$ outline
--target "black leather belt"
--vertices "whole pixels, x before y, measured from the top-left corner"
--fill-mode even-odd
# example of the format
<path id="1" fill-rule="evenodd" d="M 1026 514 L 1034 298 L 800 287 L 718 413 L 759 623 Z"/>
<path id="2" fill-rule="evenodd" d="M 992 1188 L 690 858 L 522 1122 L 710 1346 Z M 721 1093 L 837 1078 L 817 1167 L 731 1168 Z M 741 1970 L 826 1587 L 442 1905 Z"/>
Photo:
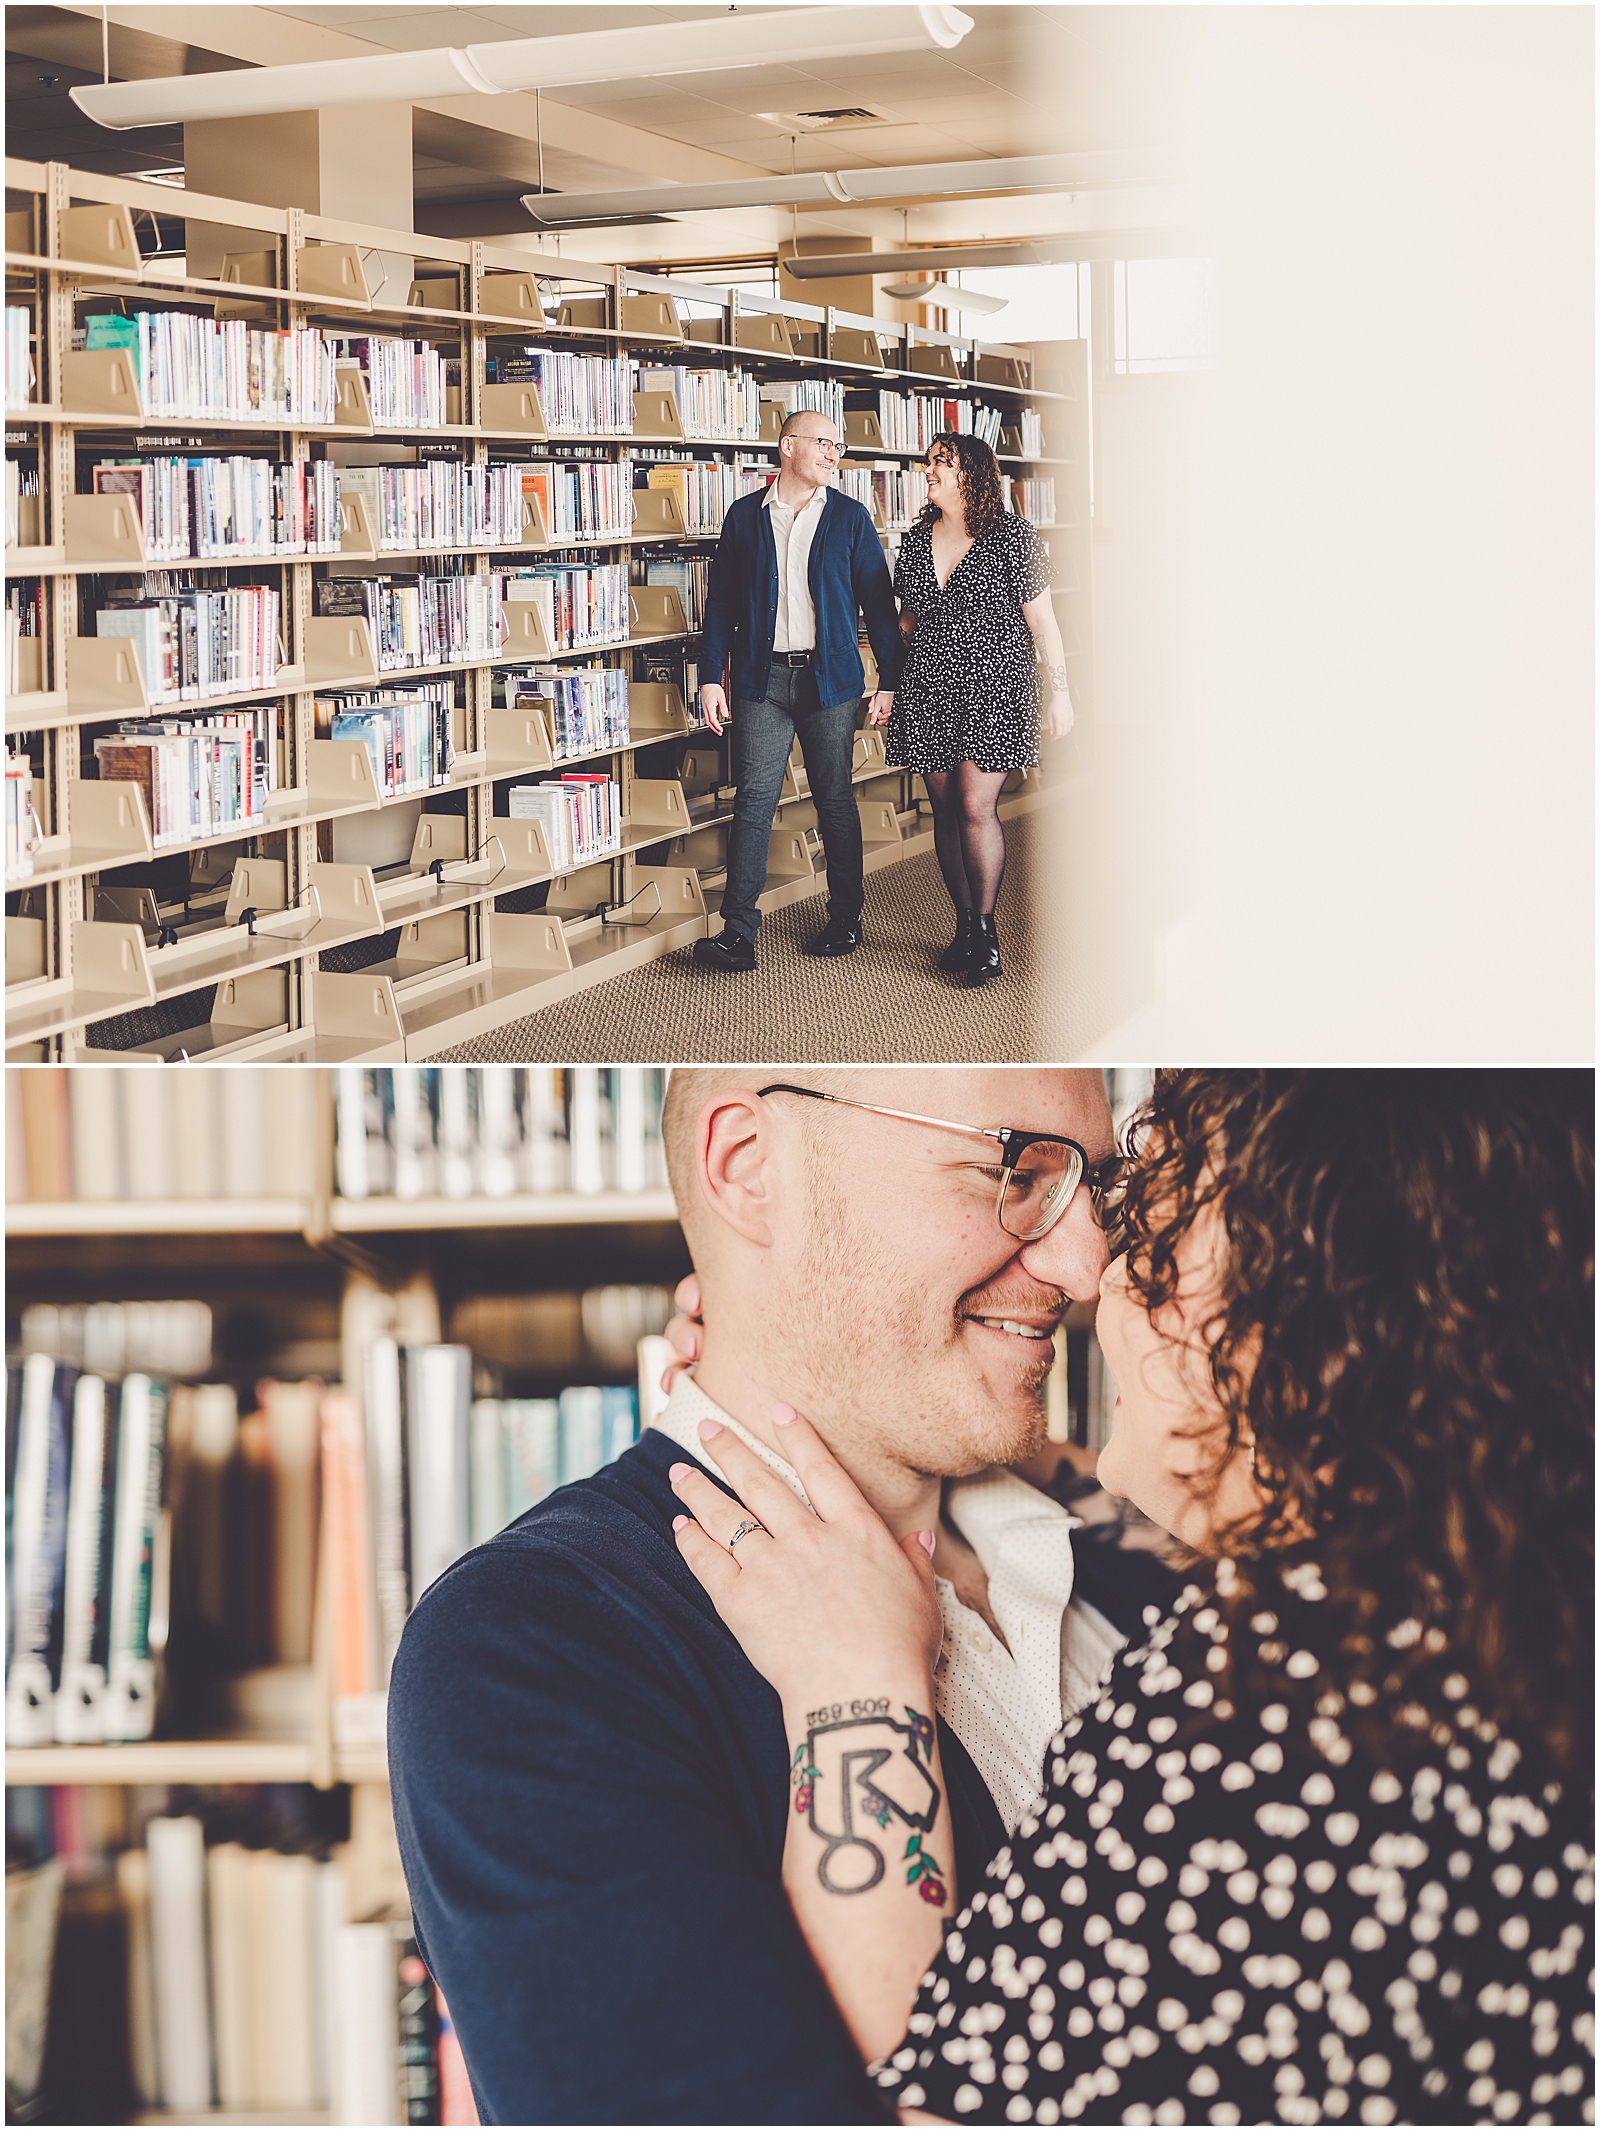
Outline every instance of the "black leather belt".
<path id="1" fill-rule="evenodd" d="M 812 662 L 814 655 L 813 651 L 802 651 L 798 652 L 774 652 L 775 662 L 782 663 L 792 668 L 809 666 Z"/>

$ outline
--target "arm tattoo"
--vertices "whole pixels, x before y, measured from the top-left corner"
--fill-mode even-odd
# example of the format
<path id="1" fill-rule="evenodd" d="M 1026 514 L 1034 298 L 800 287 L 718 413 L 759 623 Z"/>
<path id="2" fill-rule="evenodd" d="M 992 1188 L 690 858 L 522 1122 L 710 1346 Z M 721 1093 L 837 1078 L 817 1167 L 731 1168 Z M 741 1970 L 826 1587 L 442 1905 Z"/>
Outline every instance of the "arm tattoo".
<path id="1" fill-rule="evenodd" d="M 1067 677 L 1064 663 L 1048 668 L 1052 688 L 1058 692 L 1065 692 L 1067 685 Z"/>
<path id="2" fill-rule="evenodd" d="M 829 1894 L 852 1895 L 867 1892 L 885 1877 L 884 1855 L 877 1843 L 858 1830 L 863 1822 L 886 1830 L 893 1816 L 910 1831 L 904 1855 L 906 1878 L 928 1902 L 941 1905 L 947 1896 L 941 1869 L 922 1844 L 937 1818 L 942 1796 L 930 1773 L 936 1734 L 931 1719 L 906 1706 L 904 1723 L 890 1717 L 887 1699 L 830 1704 L 808 1713 L 807 1741 L 795 1750 L 791 1770 L 795 1812 L 802 1815 L 825 1846 L 818 1868 L 818 1881 Z"/>

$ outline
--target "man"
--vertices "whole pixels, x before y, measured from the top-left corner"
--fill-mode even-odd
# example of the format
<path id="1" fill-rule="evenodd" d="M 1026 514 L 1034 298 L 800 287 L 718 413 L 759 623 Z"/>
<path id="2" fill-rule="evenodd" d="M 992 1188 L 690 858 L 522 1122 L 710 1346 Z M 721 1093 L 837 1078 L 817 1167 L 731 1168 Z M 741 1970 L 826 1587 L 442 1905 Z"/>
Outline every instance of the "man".
<path id="1" fill-rule="evenodd" d="M 868 707 L 871 722 L 887 722 L 902 656 L 891 578 L 869 513 L 830 487 L 842 448 L 835 423 L 817 411 L 790 414 L 780 431 L 778 476 L 764 491 L 743 496 L 728 509 L 713 562 L 700 651 L 701 711 L 714 733 L 732 722 L 732 769 L 736 790 L 720 935 L 695 943 L 695 961 L 724 971 L 753 970 L 772 824 L 794 738 L 799 736 L 827 860 L 829 921 L 804 951 L 821 957 L 851 953 L 860 944 L 863 879 L 862 831 L 851 779 L 853 738 L 860 714 L 864 672 L 858 647 L 858 608 L 865 617 L 882 684 Z M 722 680 L 729 661 L 736 708 L 730 711 Z"/>
<path id="2" fill-rule="evenodd" d="M 671 1179 L 702 1291 L 701 1361 L 639 1443 L 603 1473 L 561 1491 L 438 1578 L 409 1620 L 391 1681 L 389 1741 L 397 1826 L 421 1950 L 451 2006 L 485 2122 L 862 2123 L 883 2114 L 793 1921 L 780 1881 L 790 1776 L 778 1699 L 748 1663 L 676 1551 L 671 1470 L 691 1459 L 721 1481 L 698 1423 L 721 1421 L 799 1490 L 769 1421 L 778 1399 L 805 1411 L 896 1534 L 933 1527 L 947 1636 L 938 1674 L 938 1723 L 954 1822 L 958 1886 L 969 1889 L 1032 1800 L 1050 1735 L 1091 1697 L 1122 1636 L 1073 1593 L 1073 1517 L 1003 1466 L 1040 1450 L 1052 1333 L 1071 1299 L 1089 1300 L 1108 1261 L 1094 1194 L 1113 1144 L 1109 1110 L 1096 1072 L 974 1067 L 803 1070 L 789 1083 L 717 1068 L 675 1071 L 664 1116 Z"/>

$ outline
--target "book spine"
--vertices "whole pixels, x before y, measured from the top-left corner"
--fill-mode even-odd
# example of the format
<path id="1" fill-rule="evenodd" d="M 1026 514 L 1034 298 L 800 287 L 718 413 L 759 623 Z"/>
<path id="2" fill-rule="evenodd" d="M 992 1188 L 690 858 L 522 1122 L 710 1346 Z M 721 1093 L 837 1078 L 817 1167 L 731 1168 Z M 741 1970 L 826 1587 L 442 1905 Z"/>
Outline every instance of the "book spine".
<path id="1" fill-rule="evenodd" d="M 61 1665 L 70 1468 L 71 1406 L 76 1371 L 58 1366 L 48 1355 L 32 1354 L 24 1360 L 11 1521 L 11 1637 L 8 1652 L 5 1729 L 8 1746 L 36 1746 L 50 1743 L 54 1736 L 54 1703 Z"/>
<path id="2" fill-rule="evenodd" d="M 133 1374 L 124 1381 L 118 1448 L 116 1522 L 113 1548 L 111 1622 L 105 1706 L 105 1737 L 109 1740 L 138 1740 L 152 1736 L 155 1707 L 155 1665 L 149 1641 L 157 1530 L 160 1522 L 167 1399 L 165 1386 L 142 1374 Z"/>
<path id="3" fill-rule="evenodd" d="M 103 1605 L 101 1566 L 105 1482 L 108 1392 L 102 1378 L 85 1374 L 75 1386 L 66 1550 L 62 1670 L 55 1708 L 55 1737 L 64 1743 L 91 1743 L 103 1737 L 105 1677 L 104 1662 L 95 1663 L 97 1607 Z"/>
<path id="4" fill-rule="evenodd" d="M 206 1944 L 206 1872 L 201 1822 L 192 1816 L 151 1819 L 146 1830 L 150 1878 L 150 1924 L 156 2024 L 157 2065 L 162 2102 L 170 2111 L 190 2113 L 210 2108 L 213 2096 L 212 2036 Z"/>
<path id="5" fill-rule="evenodd" d="M 378 1635 L 378 1687 L 385 1691 L 410 1605 L 406 1485 L 401 1402 L 401 1351 L 391 1339 L 375 1340 L 368 1354 L 366 1407 L 370 1524 Z"/>
<path id="6" fill-rule="evenodd" d="M 438 2019 L 433 1986 L 409 1923 L 394 1925 L 396 1945 L 397 2017 L 404 2124 L 439 2124 Z"/>

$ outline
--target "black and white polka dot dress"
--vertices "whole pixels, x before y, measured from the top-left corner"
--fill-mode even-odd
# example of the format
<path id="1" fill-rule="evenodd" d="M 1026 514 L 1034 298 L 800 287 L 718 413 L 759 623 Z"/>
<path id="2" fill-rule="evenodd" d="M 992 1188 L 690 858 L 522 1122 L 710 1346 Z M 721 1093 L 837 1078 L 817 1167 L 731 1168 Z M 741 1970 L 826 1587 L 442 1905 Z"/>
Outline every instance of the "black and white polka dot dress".
<path id="1" fill-rule="evenodd" d="M 1099 1705 L 1065 1725 L 1046 1760 L 1047 1789 L 947 1935 L 900 2048 L 874 2070 L 893 2102 L 953 2119 L 1038 2124 L 1593 2123 L 1593 1816 L 1590 1801 L 1523 1775 L 1519 1750 L 1481 1718 L 1462 1674 L 1442 1677 L 1434 1708 L 1412 1704 L 1422 1748 L 1400 1776 L 1366 1758 L 1341 1728 L 1342 1698 L 1318 1686 L 1326 1595 L 1314 1563 L 1298 1563 L 1273 1608 L 1227 1624 L 1215 1596 L 1191 1586 L 1145 1644 L 1118 1657 Z M 1214 1686 L 1230 1635 L 1251 1702 L 1234 1711 Z M 1403 1649 L 1423 1635 L 1417 1622 L 1398 1622 L 1388 1639 Z"/>
<path id="2" fill-rule="evenodd" d="M 1033 640 L 1020 607 L 1049 587 L 1049 556 L 1032 522 L 1008 513 L 999 529 L 979 537 L 940 588 L 933 565 L 930 520 L 919 520 L 903 538 L 893 580 L 897 597 L 917 617 L 885 737 L 888 762 L 918 772 L 947 772 L 968 759 L 984 771 L 1010 771 L 1038 762 L 1038 707 Z"/>

